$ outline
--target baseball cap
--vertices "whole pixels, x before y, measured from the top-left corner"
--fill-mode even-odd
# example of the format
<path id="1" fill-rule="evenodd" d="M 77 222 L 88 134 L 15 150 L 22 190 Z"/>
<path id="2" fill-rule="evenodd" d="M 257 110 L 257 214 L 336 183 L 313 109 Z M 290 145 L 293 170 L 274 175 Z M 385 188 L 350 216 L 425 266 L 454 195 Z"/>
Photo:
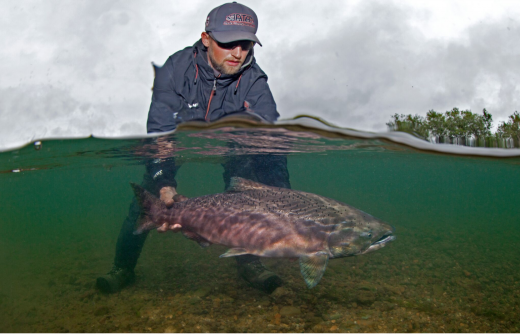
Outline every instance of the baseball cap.
<path id="1" fill-rule="evenodd" d="M 210 33 L 211 37 L 221 43 L 227 43 L 242 40 L 249 40 L 258 43 L 261 47 L 262 45 L 256 35 L 258 24 L 258 18 L 253 10 L 246 6 L 233 1 L 232 3 L 227 3 L 213 9 L 208 15 L 205 26 L 205 31 Z"/>

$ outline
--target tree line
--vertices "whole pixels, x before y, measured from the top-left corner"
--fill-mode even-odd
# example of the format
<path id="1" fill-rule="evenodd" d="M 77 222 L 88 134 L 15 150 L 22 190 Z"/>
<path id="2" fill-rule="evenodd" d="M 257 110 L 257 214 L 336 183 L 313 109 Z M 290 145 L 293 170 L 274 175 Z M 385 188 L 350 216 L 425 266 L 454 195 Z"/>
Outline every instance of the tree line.
<path id="1" fill-rule="evenodd" d="M 507 120 L 500 123 L 495 133 L 491 132 L 492 124 L 492 115 L 484 108 L 481 114 L 473 113 L 469 110 L 461 110 L 454 108 L 443 113 L 430 110 L 425 117 L 418 115 L 414 115 L 394 114 L 391 118 L 390 122 L 386 123 L 391 131 L 401 131 L 410 133 L 418 137 L 434 143 L 445 143 L 469 146 L 510 148 L 515 147 L 520 148 L 520 114 L 516 110 Z"/>

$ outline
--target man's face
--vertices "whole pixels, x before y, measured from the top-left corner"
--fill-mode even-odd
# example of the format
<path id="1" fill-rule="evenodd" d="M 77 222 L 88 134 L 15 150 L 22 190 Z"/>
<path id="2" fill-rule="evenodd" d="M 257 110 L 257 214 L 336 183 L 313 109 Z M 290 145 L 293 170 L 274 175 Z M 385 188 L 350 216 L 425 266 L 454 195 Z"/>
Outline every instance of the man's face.
<path id="1" fill-rule="evenodd" d="M 253 48 L 254 44 L 252 41 L 239 41 L 228 43 L 220 43 L 214 40 L 204 31 L 201 35 L 203 44 L 208 48 L 208 56 L 210 65 L 216 70 L 223 74 L 230 75 L 236 74 L 242 66 L 250 50 Z"/>

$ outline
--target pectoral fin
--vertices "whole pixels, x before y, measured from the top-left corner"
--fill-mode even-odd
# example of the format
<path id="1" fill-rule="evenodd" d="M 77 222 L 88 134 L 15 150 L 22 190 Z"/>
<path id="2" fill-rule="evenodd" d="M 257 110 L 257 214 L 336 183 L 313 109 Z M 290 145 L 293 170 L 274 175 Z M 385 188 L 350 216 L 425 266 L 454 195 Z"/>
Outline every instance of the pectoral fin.
<path id="1" fill-rule="evenodd" d="M 299 261 L 300 263 L 300 269 L 303 277 L 308 287 L 308 288 L 312 288 L 318 284 L 322 277 L 326 268 L 329 258 L 328 254 L 324 252 L 318 252 L 313 254 L 300 257 Z"/>
<path id="2" fill-rule="evenodd" d="M 193 232 L 189 231 L 182 231 L 183 235 L 189 239 L 196 241 L 201 247 L 205 248 L 210 246 L 211 244 L 210 242 L 201 236 Z"/>
<path id="3" fill-rule="evenodd" d="M 246 250 L 242 248 L 233 248 L 231 249 L 230 249 L 225 253 L 221 255 L 220 254 L 220 258 L 224 257 L 228 257 L 244 255 L 248 254 L 250 253 Z"/>

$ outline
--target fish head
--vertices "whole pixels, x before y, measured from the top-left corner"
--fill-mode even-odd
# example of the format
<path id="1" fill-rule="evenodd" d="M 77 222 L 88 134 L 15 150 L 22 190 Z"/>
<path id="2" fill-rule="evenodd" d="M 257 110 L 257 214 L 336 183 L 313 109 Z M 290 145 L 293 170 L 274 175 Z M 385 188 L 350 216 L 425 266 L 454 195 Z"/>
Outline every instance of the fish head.
<path id="1" fill-rule="evenodd" d="M 330 254 L 335 258 L 366 254 L 381 248 L 391 241 L 395 240 L 394 232 L 394 228 L 386 222 L 374 218 L 368 221 L 358 222 L 345 221 L 337 225 L 337 230 L 331 233 L 328 238 L 328 245 Z"/>

